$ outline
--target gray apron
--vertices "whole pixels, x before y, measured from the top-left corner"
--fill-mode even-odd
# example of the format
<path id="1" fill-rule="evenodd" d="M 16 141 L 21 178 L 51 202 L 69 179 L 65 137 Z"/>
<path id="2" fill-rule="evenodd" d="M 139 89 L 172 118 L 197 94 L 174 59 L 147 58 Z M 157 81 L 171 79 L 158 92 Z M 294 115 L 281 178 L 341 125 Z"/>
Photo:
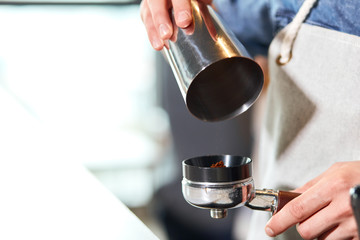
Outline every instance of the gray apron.
<path id="1" fill-rule="evenodd" d="M 269 69 L 270 83 L 267 95 L 265 119 L 261 132 L 259 147 L 259 158 L 254 160 L 257 166 L 256 188 L 293 189 L 299 187 L 328 169 L 334 162 L 360 160 L 360 37 L 306 24 L 300 22 L 299 27 L 289 52 L 292 56 L 289 62 L 283 65 L 278 65 L 277 60 L 283 46 L 288 27 L 284 28 L 274 39 L 269 50 Z M 254 211 L 251 218 L 250 228 L 248 238 L 256 240 L 269 239 L 265 234 L 264 227 L 270 216 L 267 212 Z M 294 228 L 281 235 L 277 239 L 301 239 Z"/>

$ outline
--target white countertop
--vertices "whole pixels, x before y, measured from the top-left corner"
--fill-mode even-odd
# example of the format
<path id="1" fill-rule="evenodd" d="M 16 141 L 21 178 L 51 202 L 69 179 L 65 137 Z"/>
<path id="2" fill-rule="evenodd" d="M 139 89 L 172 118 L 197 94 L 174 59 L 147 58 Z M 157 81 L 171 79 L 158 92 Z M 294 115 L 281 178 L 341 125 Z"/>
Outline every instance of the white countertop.
<path id="1" fill-rule="evenodd" d="M 138 13 L 138 6 L 121 7 L 59 6 L 1 6 L 0 22 L 5 23 L 1 25 L 0 50 L 0 240 L 20 240 L 52 240 L 56 239 L 67 240 L 158 239 L 155 235 L 125 206 L 82 166 L 84 159 L 95 165 L 97 160 L 118 159 L 116 154 L 124 156 L 123 149 L 133 155 L 134 150 L 124 146 L 120 149 L 122 137 L 131 138 L 116 130 L 128 124 L 136 125 L 135 121 L 148 113 L 155 103 L 147 93 L 152 93 L 155 79 L 152 64 L 144 64 L 151 61 L 153 52 L 149 44 Z M 147 154 L 155 148 L 151 145 L 135 145 L 132 140 L 127 142 L 137 147 L 137 153 Z M 143 166 L 145 162 L 135 161 L 128 161 Z M 131 30 L 133 38 L 126 38 Z"/>
<path id="2" fill-rule="evenodd" d="M 119 201 L 92 176 L 81 164 L 70 156 L 64 149 L 61 142 L 57 142 L 51 131 L 40 124 L 36 119 L 31 117 L 21 105 L 0 86 L 0 230 L 0 239 L 12 240 L 17 239 L 34 239 L 38 240 L 71 239 L 100 239 L 104 240 L 117 239 L 158 239 L 124 204 Z"/>

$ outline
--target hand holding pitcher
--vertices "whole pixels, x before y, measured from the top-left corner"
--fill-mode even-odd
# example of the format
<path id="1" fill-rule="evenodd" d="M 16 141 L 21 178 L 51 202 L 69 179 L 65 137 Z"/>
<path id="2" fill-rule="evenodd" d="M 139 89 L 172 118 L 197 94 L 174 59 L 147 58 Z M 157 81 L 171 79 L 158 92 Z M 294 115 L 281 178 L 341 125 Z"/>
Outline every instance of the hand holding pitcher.
<path id="1" fill-rule="evenodd" d="M 173 24 L 183 29 L 189 27 L 191 24 L 193 19 L 191 5 L 191 0 L 142 0 L 140 8 L 140 12 L 141 18 L 146 28 L 149 40 L 152 46 L 156 50 L 161 50 L 165 45 L 167 40 L 170 40 L 173 35 L 174 29 Z M 173 9 L 175 22 L 174 24 L 171 20 L 170 14 L 172 8 Z M 209 0 L 203 0 L 199 1 L 209 5 L 213 1 Z"/>

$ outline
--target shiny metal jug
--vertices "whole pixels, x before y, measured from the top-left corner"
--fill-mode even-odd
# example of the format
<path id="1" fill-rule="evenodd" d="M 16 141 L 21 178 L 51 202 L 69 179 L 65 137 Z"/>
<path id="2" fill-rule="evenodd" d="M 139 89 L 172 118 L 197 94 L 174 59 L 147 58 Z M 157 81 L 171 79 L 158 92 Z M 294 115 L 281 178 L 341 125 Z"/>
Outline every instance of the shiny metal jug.
<path id="1" fill-rule="evenodd" d="M 193 23 L 188 28 L 184 29 L 174 26 L 174 34 L 171 41 L 169 41 L 169 49 L 164 47 L 163 52 L 172 69 L 188 109 L 195 117 L 204 121 L 214 122 L 232 118 L 246 111 L 256 100 L 260 94 L 263 86 L 264 78 L 262 70 L 258 64 L 250 58 L 250 56 L 243 45 L 237 39 L 231 31 L 226 28 L 215 11 L 211 7 L 196 1 L 191 1 L 193 12 Z"/>

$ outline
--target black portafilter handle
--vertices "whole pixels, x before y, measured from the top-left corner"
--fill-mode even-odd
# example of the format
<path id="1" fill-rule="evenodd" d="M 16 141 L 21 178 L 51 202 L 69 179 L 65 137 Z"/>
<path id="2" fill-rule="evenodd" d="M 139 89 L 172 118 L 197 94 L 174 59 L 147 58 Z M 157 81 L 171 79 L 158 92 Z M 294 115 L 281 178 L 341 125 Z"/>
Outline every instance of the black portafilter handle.
<path id="1" fill-rule="evenodd" d="M 358 234 L 360 238 L 360 185 L 356 185 L 356 186 L 350 189 L 351 203 L 353 211 L 357 224 L 358 230 Z"/>

